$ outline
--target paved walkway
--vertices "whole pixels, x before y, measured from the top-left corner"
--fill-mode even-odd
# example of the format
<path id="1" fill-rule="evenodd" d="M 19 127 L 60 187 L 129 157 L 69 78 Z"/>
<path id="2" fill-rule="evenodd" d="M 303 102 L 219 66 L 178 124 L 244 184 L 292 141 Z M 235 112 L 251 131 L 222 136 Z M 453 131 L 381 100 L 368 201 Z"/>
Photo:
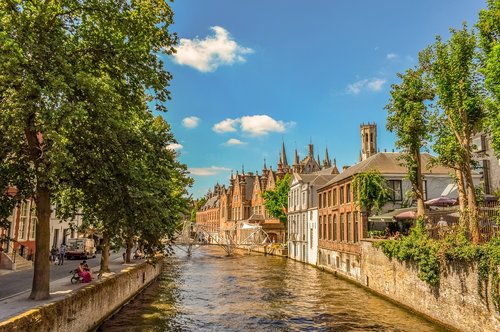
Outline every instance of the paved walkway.
<path id="1" fill-rule="evenodd" d="M 83 283 L 71 284 L 70 280 L 71 277 L 68 273 L 68 276 L 57 280 L 51 281 L 50 286 L 50 299 L 38 301 L 28 300 L 29 292 L 25 292 L 1 299 L 0 302 L 0 322 L 2 322 L 37 307 L 60 300 L 77 290 L 88 285 Z M 143 260 L 138 261 L 134 261 L 130 264 L 124 264 L 122 257 L 117 257 L 109 262 L 110 273 L 103 274 L 102 278 L 106 278 L 113 275 L 121 273 L 125 269 L 138 263 L 143 262 Z M 97 273 L 93 273 L 95 278 L 90 284 L 97 282 Z M 6 270 L 2 270 L 4 274 Z M 10 272 L 14 274 L 17 272 Z"/>

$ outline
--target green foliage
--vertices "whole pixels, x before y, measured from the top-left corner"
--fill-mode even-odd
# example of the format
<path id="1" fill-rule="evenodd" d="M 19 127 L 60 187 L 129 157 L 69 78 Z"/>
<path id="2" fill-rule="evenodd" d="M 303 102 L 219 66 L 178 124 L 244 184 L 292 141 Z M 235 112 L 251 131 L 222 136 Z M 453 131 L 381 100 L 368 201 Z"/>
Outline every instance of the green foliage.
<path id="1" fill-rule="evenodd" d="M 278 179 L 274 189 L 263 191 L 262 196 L 264 199 L 264 204 L 267 211 L 274 217 L 279 219 L 282 223 L 286 225 L 287 219 L 286 211 L 288 207 L 288 195 L 290 188 L 291 179 L 291 175 L 287 173 L 282 179 Z"/>
<path id="2" fill-rule="evenodd" d="M 195 202 L 193 209 L 191 211 L 190 221 L 192 222 L 196 222 L 196 214 L 199 210 L 206 202 L 207 201 L 206 197 L 203 197 L 201 198 Z"/>
<path id="3" fill-rule="evenodd" d="M 352 188 L 357 203 L 362 209 L 363 207 L 370 216 L 373 210 L 377 212 L 389 201 L 391 197 L 386 180 L 385 180 L 378 170 L 371 170 L 366 172 L 360 173 L 355 175 L 352 181 Z"/>
<path id="4" fill-rule="evenodd" d="M 397 138 L 396 143 L 396 147 L 402 151 L 402 157 L 408 170 L 407 177 L 412 185 L 412 196 L 419 201 L 420 212 L 423 213 L 423 192 L 422 169 L 420 154 L 421 149 L 425 148 L 428 142 L 431 138 L 431 133 L 429 124 L 431 115 L 425 102 L 434 99 L 434 94 L 431 83 L 423 78 L 423 70 L 420 68 L 416 70 L 408 69 L 405 74 L 397 74 L 402 81 L 399 85 L 395 84 L 391 85 L 391 98 L 389 102 L 385 107 L 388 112 L 387 122 L 386 126 L 389 131 L 396 133 Z"/>
<path id="5" fill-rule="evenodd" d="M 429 237 L 424 226 L 423 219 L 418 219 L 415 227 L 411 229 L 409 235 L 404 237 L 400 240 L 388 240 L 375 243 L 375 247 L 379 248 L 390 258 L 394 258 L 400 261 L 411 261 L 416 263 L 419 269 L 418 277 L 422 280 L 433 286 L 438 285 L 439 281 L 439 273 L 438 246 L 436 242 Z"/>
<path id="6" fill-rule="evenodd" d="M 173 19 L 173 12 L 166 1 L 117 1 L 113 0 L 21 1 L 8 0 L 0 2 L 0 129 L 3 136 L 0 145 L 0 186 L 4 188 L 9 185 L 18 189 L 14 194 L 2 194 L 0 200 L 0 218 L 5 218 L 18 201 L 32 196 L 37 204 L 37 229 L 34 289 L 40 289 L 35 298 L 48 297 L 49 270 L 43 258 L 48 256 L 50 206 L 57 203 L 59 216 L 70 218 L 77 213 L 83 214 L 85 224 L 105 232 L 111 238 L 138 235 L 151 251 L 160 245 L 161 237 L 171 235 L 174 224 L 187 209 L 186 188 L 191 182 L 186 167 L 177 161 L 175 152 L 166 148 L 175 141 L 168 125 L 163 119 L 153 117 L 151 108 L 166 110 L 165 103 L 171 96 L 168 89 L 171 76 L 161 59 L 161 54 L 171 54 L 178 37 L 168 31 Z"/>
<path id="7" fill-rule="evenodd" d="M 500 155 L 500 2 L 497 0 L 487 0 L 488 9 L 481 10 L 477 27 L 479 28 L 480 44 L 482 53 L 481 56 L 481 71 L 484 76 L 484 83 L 489 92 L 489 94 L 485 100 L 488 110 L 488 126 L 491 131 L 492 137 L 492 144 L 497 156 Z"/>
<path id="8" fill-rule="evenodd" d="M 489 242 L 483 245 L 476 245 L 470 242 L 465 235 L 465 231 L 460 231 L 452 235 L 448 235 L 444 240 L 434 240 L 429 237 L 422 220 L 423 219 L 419 219 L 415 228 L 411 229 L 409 235 L 399 240 L 386 240 L 374 243 L 374 246 L 381 249 L 387 257 L 396 259 L 401 262 L 408 261 L 416 263 L 419 269 L 418 277 L 430 285 L 435 286 L 439 285 L 439 279 L 441 268 L 450 262 L 478 263 L 478 289 L 479 293 L 484 299 L 486 297 L 485 290 L 490 289 L 490 297 L 496 309 L 500 310 L 500 295 L 499 291 L 500 283 L 500 278 L 498 270 L 500 266 L 500 236 L 495 237 Z"/>

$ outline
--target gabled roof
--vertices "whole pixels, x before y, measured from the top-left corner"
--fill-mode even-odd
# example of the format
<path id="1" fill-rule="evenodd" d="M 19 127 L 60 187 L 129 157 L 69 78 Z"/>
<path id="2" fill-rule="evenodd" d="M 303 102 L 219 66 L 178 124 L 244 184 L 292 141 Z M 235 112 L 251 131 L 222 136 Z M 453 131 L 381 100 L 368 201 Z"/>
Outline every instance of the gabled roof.
<path id="1" fill-rule="evenodd" d="M 377 170 L 382 174 L 397 174 L 406 175 L 408 171 L 404 165 L 404 161 L 399 159 L 403 153 L 395 152 L 380 152 L 348 168 L 328 182 L 324 187 L 343 180 L 353 176 L 356 174 L 372 170 Z M 451 169 L 443 166 L 436 166 L 429 169 L 428 166 L 432 157 L 429 153 L 422 153 L 421 158 L 423 167 L 422 171 L 424 175 L 436 174 L 447 175 L 453 172 Z"/>

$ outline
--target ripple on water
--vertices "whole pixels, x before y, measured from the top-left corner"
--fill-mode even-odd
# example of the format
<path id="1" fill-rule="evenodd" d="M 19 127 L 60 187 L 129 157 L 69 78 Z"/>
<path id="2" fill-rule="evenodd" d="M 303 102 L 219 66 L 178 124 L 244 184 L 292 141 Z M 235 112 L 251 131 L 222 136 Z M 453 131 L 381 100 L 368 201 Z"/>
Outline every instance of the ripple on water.
<path id="1" fill-rule="evenodd" d="M 368 292 L 362 288 L 323 272 L 311 266 L 274 256 L 250 255 L 227 257 L 222 249 L 215 247 L 201 247 L 190 258 L 179 250 L 176 256 L 166 259 L 161 277 L 114 316 L 100 327 L 99 331 L 319 331 L 443 331 L 445 330 Z"/>

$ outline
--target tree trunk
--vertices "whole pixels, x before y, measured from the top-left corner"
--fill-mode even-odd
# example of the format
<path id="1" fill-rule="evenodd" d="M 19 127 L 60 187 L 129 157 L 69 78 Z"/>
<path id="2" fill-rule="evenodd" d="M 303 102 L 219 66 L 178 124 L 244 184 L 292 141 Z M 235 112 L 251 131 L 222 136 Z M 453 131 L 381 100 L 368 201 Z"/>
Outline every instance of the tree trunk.
<path id="1" fill-rule="evenodd" d="M 418 217 L 422 217 L 425 215 L 425 211 L 423 189 L 422 169 L 420 152 L 417 148 L 414 155 L 416 166 L 416 192 L 415 192 L 417 200 L 417 210 L 416 215 L 418 219 Z"/>
<path id="2" fill-rule="evenodd" d="M 472 177 L 471 169 L 470 164 L 470 159 L 466 158 L 465 168 L 465 172 L 464 176 L 466 181 L 467 190 L 467 194 L 469 229 L 472 237 L 472 241 L 474 244 L 478 244 L 480 240 L 479 227 L 478 225 L 479 213 L 475 189 Z"/>
<path id="3" fill-rule="evenodd" d="M 51 212 L 50 199 L 50 193 L 49 189 L 40 187 L 40 184 L 37 184 L 35 199 L 37 219 L 35 241 L 36 239 L 36 245 L 33 280 L 31 293 L 29 298 L 33 300 L 42 300 L 50 298 L 50 265 L 49 261 L 50 249 L 50 216 Z"/>
<path id="4" fill-rule="evenodd" d="M 457 186 L 459 203 L 460 221 L 459 219 L 460 227 L 465 230 L 466 228 L 468 217 L 467 212 L 468 214 L 467 205 L 467 197 L 465 189 L 465 185 L 463 173 L 458 169 L 455 169 L 456 182 Z"/>
<path id="5" fill-rule="evenodd" d="M 133 245 L 133 240 L 132 236 L 129 236 L 127 239 L 126 245 L 126 249 L 125 262 L 127 263 L 131 263 L 131 253 Z"/>
<path id="6" fill-rule="evenodd" d="M 102 273 L 111 271 L 109 269 L 109 257 L 110 253 L 109 251 L 110 247 L 110 243 L 109 239 L 110 239 L 109 235 L 107 232 L 103 232 L 103 246 L 101 258 L 100 272 Z"/>

